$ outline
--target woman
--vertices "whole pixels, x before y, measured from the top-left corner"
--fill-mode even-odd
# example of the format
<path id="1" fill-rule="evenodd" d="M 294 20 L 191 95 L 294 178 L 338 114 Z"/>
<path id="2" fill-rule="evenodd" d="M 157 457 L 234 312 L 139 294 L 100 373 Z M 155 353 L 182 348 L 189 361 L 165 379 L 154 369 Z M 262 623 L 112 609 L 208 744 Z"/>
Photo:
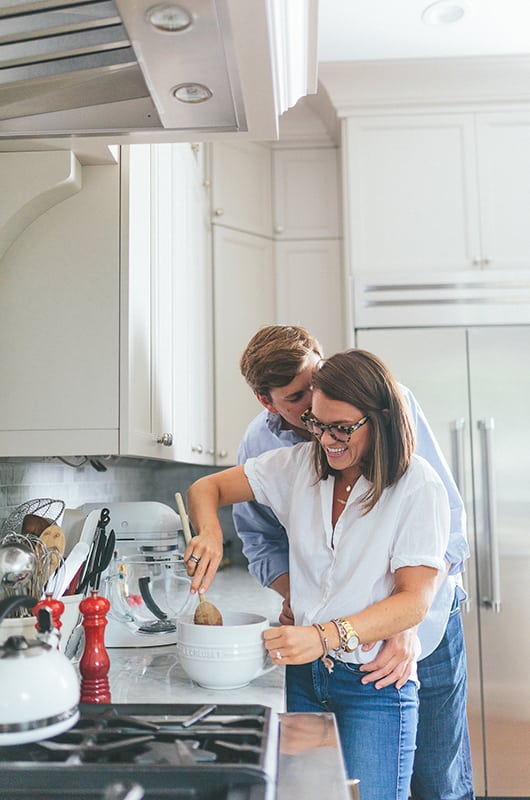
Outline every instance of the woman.
<path id="1" fill-rule="evenodd" d="M 240 466 L 201 479 L 191 487 L 188 496 L 190 516 L 199 536 L 191 542 L 185 553 L 193 591 L 207 588 L 217 567 L 223 540 L 216 509 L 222 505 L 254 499 L 271 507 L 289 535 L 291 602 L 295 625 L 269 628 L 264 635 L 266 647 L 275 663 L 286 665 L 287 711 L 330 711 L 335 713 L 348 775 L 361 780 L 363 800 L 406 800 L 412 770 L 417 716 L 417 685 L 413 679 L 397 690 L 395 685 L 380 689 L 361 684 L 360 664 L 373 659 L 385 638 L 421 623 L 434 596 L 438 574 L 442 572 L 451 516 L 445 488 L 428 462 L 413 454 L 414 434 L 399 388 L 385 365 L 373 354 L 355 348 L 322 361 L 314 373 L 312 407 L 301 416 L 315 441 L 264 453 Z"/>

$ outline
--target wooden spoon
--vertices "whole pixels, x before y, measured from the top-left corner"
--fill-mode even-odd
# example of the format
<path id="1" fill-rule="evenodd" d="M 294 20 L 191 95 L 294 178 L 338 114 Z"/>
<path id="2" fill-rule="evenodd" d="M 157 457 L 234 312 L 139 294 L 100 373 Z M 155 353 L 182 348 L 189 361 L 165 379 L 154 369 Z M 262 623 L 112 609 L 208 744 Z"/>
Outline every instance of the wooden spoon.
<path id="1" fill-rule="evenodd" d="M 219 626 L 223 625 L 222 615 L 215 605 L 206 600 L 205 593 L 199 594 L 199 604 L 195 610 L 194 619 L 194 624 Z M 178 512 L 182 522 L 184 537 L 187 545 L 192 541 L 192 534 L 182 496 L 178 491 L 175 496 Z"/>
<path id="2" fill-rule="evenodd" d="M 61 557 L 64 556 L 65 546 L 65 537 L 61 527 L 56 524 L 51 524 L 42 531 L 39 538 L 51 552 L 50 557 L 48 579 L 52 575 L 61 563 Z"/>

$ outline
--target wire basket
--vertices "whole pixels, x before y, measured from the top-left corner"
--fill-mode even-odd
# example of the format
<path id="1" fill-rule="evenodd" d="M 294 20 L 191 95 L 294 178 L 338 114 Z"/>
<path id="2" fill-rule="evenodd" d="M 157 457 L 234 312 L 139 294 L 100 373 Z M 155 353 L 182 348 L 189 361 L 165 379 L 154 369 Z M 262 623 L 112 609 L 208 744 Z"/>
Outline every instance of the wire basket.
<path id="1" fill-rule="evenodd" d="M 16 508 L 3 523 L 0 529 L 0 540 L 8 533 L 12 533 L 21 534 L 23 521 L 26 515 L 31 514 L 45 518 L 50 520 L 50 524 L 56 524 L 63 513 L 65 508 L 65 501 L 47 498 L 37 498 L 32 500 L 27 501 Z"/>

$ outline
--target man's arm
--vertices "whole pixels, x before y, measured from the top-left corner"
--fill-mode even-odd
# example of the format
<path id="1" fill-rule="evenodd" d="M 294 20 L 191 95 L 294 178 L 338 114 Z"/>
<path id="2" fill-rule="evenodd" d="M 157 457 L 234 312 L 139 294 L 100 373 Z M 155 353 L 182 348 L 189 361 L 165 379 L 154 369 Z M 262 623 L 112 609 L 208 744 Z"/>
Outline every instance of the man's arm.
<path id="1" fill-rule="evenodd" d="M 233 519 L 236 532 L 242 543 L 242 550 L 249 563 L 249 572 L 264 586 L 272 586 L 282 574 L 288 573 L 289 567 L 289 547 L 286 532 L 270 508 L 255 502 L 240 503 L 233 506 Z"/>
<path id="2" fill-rule="evenodd" d="M 416 433 L 416 454 L 427 460 L 436 471 L 444 484 L 448 495 L 451 513 L 451 519 L 449 539 L 445 560 L 449 566 L 448 574 L 457 574 L 463 571 L 465 561 L 469 556 L 469 548 L 466 530 L 466 517 L 463 499 L 460 494 L 450 469 L 432 430 L 422 410 L 412 392 L 405 386 L 401 385 L 401 389 L 409 407 Z"/>

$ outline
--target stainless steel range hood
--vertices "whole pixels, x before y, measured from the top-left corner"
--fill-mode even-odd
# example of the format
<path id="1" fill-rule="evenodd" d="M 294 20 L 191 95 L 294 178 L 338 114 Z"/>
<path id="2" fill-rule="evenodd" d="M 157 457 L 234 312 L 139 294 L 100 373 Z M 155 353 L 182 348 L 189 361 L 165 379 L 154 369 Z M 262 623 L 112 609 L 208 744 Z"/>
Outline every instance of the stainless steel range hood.
<path id="1" fill-rule="evenodd" d="M 316 92 L 316 46 L 317 0 L 197 0 L 184 0 L 178 3 L 149 0 L 0 0 L 0 139 L 99 136 L 113 142 L 201 140 L 232 133 L 263 140 L 278 138 L 278 116 L 305 94 Z"/>

